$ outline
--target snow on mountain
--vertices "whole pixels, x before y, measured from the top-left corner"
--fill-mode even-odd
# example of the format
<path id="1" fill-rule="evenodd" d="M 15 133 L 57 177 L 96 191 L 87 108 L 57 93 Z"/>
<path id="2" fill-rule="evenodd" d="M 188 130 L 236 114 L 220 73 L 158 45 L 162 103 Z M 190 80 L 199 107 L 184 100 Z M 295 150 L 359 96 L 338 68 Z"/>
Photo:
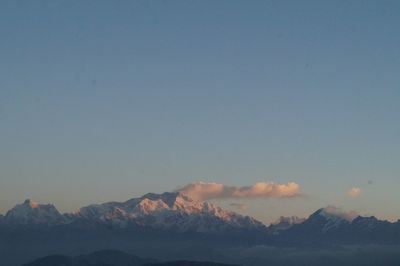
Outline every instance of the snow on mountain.
<path id="1" fill-rule="evenodd" d="M 11 224 L 45 224 L 49 225 L 63 222 L 64 218 L 53 205 L 49 204 L 43 205 L 35 202 L 27 198 L 24 203 L 16 205 L 15 207 L 8 211 L 4 218 L 4 221 Z"/>
<path id="2" fill-rule="evenodd" d="M 305 221 L 309 223 L 314 223 L 321 232 L 322 233 L 326 233 L 332 230 L 334 230 L 342 226 L 348 225 L 359 215 L 354 212 L 345 212 L 341 209 L 333 206 L 329 206 L 318 210 Z"/>
<path id="3" fill-rule="evenodd" d="M 339 208 L 332 206 L 328 206 L 328 207 L 320 209 L 321 210 L 317 211 L 318 214 L 324 217 L 328 220 L 345 220 L 349 222 L 352 222 L 358 215 L 357 213 L 353 211 L 349 212 L 346 212 Z"/>
<path id="4" fill-rule="evenodd" d="M 61 214 L 52 204 L 39 204 L 31 200 L 27 200 L 22 204 L 17 205 L 4 216 L 0 216 L 0 223 L 11 225 L 54 225 L 81 222 L 89 226 L 102 224 L 116 228 L 135 228 L 140 227 L 144 228 L 180 232 L 225 232 L 233 230 L 262 230 L 266 232 L 267 228 L 264 224 L 249 216 L 243 216 L 233 212 L 225 210 L 208 202 L 197 201 L 191 198 L 186 194 L 181 192 L 167 192 L 162 194 L 149 193 L 139 198 L 134 198 L 124 202 L 109 202 L 101 204 L 95 204 L 84 207 L 73 213 Z M 374 217 L 361 217 L 353 212 L 345 212 L 338 208 L 330 206 L 318 210 L 306 219 L 299 218 L 295 216 L 289 217 L 280 217 L 278 221 L 270 225 L 268 229 L 272 234 L 281 235 L 293 234 L 293 236 L 311 237 L 311 235 L 324 235 L 348 230 L 360 232 L 371 232 L 377 229 L 382 230 L 391 223 L 378 220 Z"/>
<path id="5" fill-rule="evenodd" d="M 353 220 L 351 224 L 352 226 L 352 230 L 364 233 L 368 232 L 372 232 L 375 230 L 379 230 L 386 227 L 392 227 L 399 224 L 398 222 L 396 223 L 391 223 L 387 221 L 379 220 L 375 217 L 374 216 L 366 217 L 359 216 Z"/>
<path id="6" fill-rule="evenodd" d="M 286 231 L 294 236 L 311 237 L 311 235 L 324 235 L 329 233 L 336 232 L 349 226 L 354 219 L 358 216 L 355 212 L 346 212 L 341 209 L 331 206 L 327 206 L 329 207 L 319 209 L 307 218 L 303 223 L 292 226 Z"/>
<path id="7" fill-rule="evenodd" d="M 241 215 L 227 211 L 210 203 L 197 201 L 192 199 L 183 193 L 177 192 L 168 192 L 161 194 L 156 194 L 150 193 L 138 198 L 132 199 L 125 202 L 112 202 L 101 204 L 91 205 L 81 208 L 78 212 L 73 215 L 82 219 L 106 223 L 123 228 L 131 224 L 158 229 L 171 229 L 182 232 L 190 231 L 203 232 L 214 232 L 229 229 L 261 229 L 265 227 L 262 223 L 250 217 Z"/>
<path id="8" fill-rule="evenodd" d="M 22 226 L 39 225 L 49 226 L 63 224 L 57 229 L 91 229 L 114 228 L 134 230 L 140 228 L 148 230 L 154 229 L 169 232 L 231 233 L 235 232 L 253 236 L 252 232 L 261 237 L 275 236 L 277 240 L 300 242 L 308 242 L 323 241 L 343 243 L 397 243 L 400 235 L 400 222 L 394 223 L 379 220 L 374 217 L 362 217 L 353 212 L 345 212 L 340 209 L 331 206 L 317 210 L 306 219 L 295 217 L 280 217 L 278 221 L 268 227 L 253 218 L 225 210 L 210 203 L 198 201 L 181 192 L 166 193 L 160 194 L 149 193 L 139 198 L 135 198 L 124 202 L 110 202 L 85 206 L 75 213 L 60 214 L 52 204 L 39 204 L 31 200 L 27 200 L 22 204 L 17 205 L 0 218 L 1 229 L 16 225 Z"/>
<path id="9" fill-rule="evenodd" d="M 375 229 L 380 221 L 375 217 L 374 216 L 368 217 L 363 217 L 359 216 L 353 220 L 353 226 L 354 226 L 362 230 L 369 231 Z"/>
<path id="10" fill-rule="evenodd" d="M 280 232 L 278 231 L 286 230 L 290 228 L 294 225 L 303 223 L 306 219 L 304 218 L 300 218 L 296 216 L 292 216 L 288 217 L 281 216 L 278 220 L 272 223 L 269 227 L 269 229 L 273 231 L 276 234 Z"/>

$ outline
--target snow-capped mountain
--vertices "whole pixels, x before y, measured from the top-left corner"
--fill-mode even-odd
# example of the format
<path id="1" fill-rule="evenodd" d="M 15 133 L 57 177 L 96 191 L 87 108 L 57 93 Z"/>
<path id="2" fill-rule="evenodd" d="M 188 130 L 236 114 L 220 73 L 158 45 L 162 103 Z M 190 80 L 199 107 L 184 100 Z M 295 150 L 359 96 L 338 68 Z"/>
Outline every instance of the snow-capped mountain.
<path id="1" fill-rule="evenodd" d="M 298 231 L 298 233 L 302 232 L 308 234 L 326 234 L 334 231 L 344 227 L 350 225 L 353 220 L 358 216 L 355 212 L 345 212 L 338 208 L 331 206 L 327 206 L 329 207 L 319 209 L 311 215 L 302 223 L 289 229 L 289 231 Z"/>
<path id="2" fill-rule="evenodd" d="M 138 227 L 163 230 L 170 230 L 178 232 L 223 232 L 227 230 L 262 230 L 266 229 L 265 225 L 251 217 L 247 216 L 243 216 L 233 212 L 227 211 L 210 203 L 197 201 L 180 192 L 168 192 L 161 194 L 156 194 L 150 193 L 138 198 L 134 198 L 124 202 L 111 202 L 86 206 L 73 213 L 60 214 L 56 208 L 50 204 L 42 205 L 31 200 L 27 200 L 22 204 L 17 205 L 8 212 L 4 218 L 5 223 L 13 225 L 44 225 L 51 226 L 63 224 L 75 224 L 80 222 L 87 225 L 94 224 L 99 225 L 100 224 L 119 228 Z"/>
<path id="3" fill-rule="evenodd" d="M 306 219 L 304 218 L 300 218 L 296 216 L 292 216 L 288 217 L 281 216 L 280 218 L 269 226 L 269 229 L 272 230 L 273 233 L 277 234 L 281 231 L 286 230 L 297 224 L 299 224 L 303 223 Z"/>
<path id="4" fill-rule="evenodd" d="M 354 212 L 345 212 L 338 208 L 331 206 L 327 206 L 329 207 L 323 208 L 318 210 L 308 218 L 305 222 L 313 225 L 315 230 L 319 230 L 322 233 L 326 233 L 332 230 L 334 230 L 343 226 L 349 225 L 358 215 Z"/>
<path id="5" fill-rule="evenodd" d="M 373 236 L 374 239 L 381 238 L 388 238 L 388 236 L 395 237 L 393 238 L 398 238 L 400 233 L 400 221 L 393 223 L 386 221 L 378 220 L 375 216 L 365 217 L 359 216 L 352 221 L 350 231 L 357 235 L 358 237 L 369 236 Z"/>
<path id="6" fill-rule="evenodd" d="M 400 222 L 394 223 L 386 221 L 381 221 L 373 217 L 363 217 L 358 215 L 354 212 L 345 212 L 338 208 L 330 206 L 318 210 L 311 215 L 302 224 L 297 224 L 282 232 L 281 236 L 287 240 L 295 241 L 308 242 L 323 241 L 331 243 L 333 242 L 350 243 L 362 243 L 395 242 L 400 233 Z"/>
<path id="7" fill-rule="evenodd" d="M 43 205 L 35 202 L 27 198 L 24 203 L 16 205 L 15 207 L 8 211 L 4 218 L 4 222 L 12 224 L 44 224 L 51 225 L 61 223 L 64 221 L 64 218 L 54 206 L 50 204 Z"/>
<path id="8" fill-rule="evenodd" d="M 317 210 L 306 219 L 295 217 L 280 217 L 278 221 L 267 227 L 262 223 L 251 217 L 225 210 L 208 202 L 198 201 L 181 192 L 168 192 L 161 194 L 149 193 L 139 198 L 135 198 L 122 202 L 109 202 L 101 204 L 95 204 L 84 207 L 73 213 L 60 214 L 52 204 L 39 204 L 31 200 L 27 200 L 22 204 L 17 205 L 4 216 L 0 216 L 0 223 L 1 227 L 16 226 L 25 226 L 36 225 L 33 229 L 40 225 L 50 227 L 63 225 L 55 230 L 78 230 L 82 232 L 107 229 L 132 230 L 140 229 L 136 232 L 148 232 L 152 230 L 175 233 L 181 232 L 216 233 L 231 235 L 235 232 L 267 239 L 301 242 L 328 241 L 363 243 L 386 242 L 396 242 L 400 237 L 400 222 L 394 223 L 386 221 L 381 221 L 374 217 L 362 217 L 353 212 L 345 212 L 340 209 L 331 206 Z"/>
<path id="9" fill-rule="evenodd" d="M 182 232 L 192 231 L 199 232 L 216 232 L 231 229 L 243 229 L 247 230 L 264 229 L 265 227 L 262 223 L 248 216 L 243 216 L 233 212 L 227 211 L 210 203 L 197 201 L 180 192 L 168 192 L 161 194 L 148 193 L 140 198 L 136 198 L 123 202 L 110 202 L 102 204 L 91 205 L 82 208 L 77 212 L 69 216 L 91 221 L 100 222 L 123 228 L 131 225 L 135 225 L 157 229 L 171 229 Z"/>
<path id="10" fill-rule="evenodd" d="M 315 212 L 307 219 L 303 223 L 295 225 L 284 231 L 278 236 L 288 241 L 307 243 L 319 242 L 330 243 L 366 244 L 389 243 L 398 243 L 400 238 L 400 222 L 393 222 L 379 220 L 373 216 L 369 217 L 363 217 L 358 215 L 354 212 L 345 212 L 338 208 L 332 207 L 326 207 Z"/>
<path id="11" fill-rule="evenodd" d="M 280 246 L 301 246 L 325 244 L 354 245 L 373 244 L 396 245 L 400 244 L 400 222 L 381 221 L 373 217 L 362 217 L 352 212 L 346 212 L 334 207 L 328 207 L 317 210 L 305 220 L 297 217 L 282 217 L 275 223 L 268 227 L 253 218 L 228 211 L 207 202 L 196 201 L 181 192 L 174 193 L 149 194 L 123 202 L 111 202 L 86 206 L 73 213 L 60 214 L 54 206 L 49 204 L 45 205 L 28 200 L 10 210 L 0 221 L 0 254 L 5 264 L 14 266 L 21 265 L 20 254 L 30 259 L 28 250 L 39 248 L 44 252 L 64 252 L 66 248 L 80 250 L 88 247 L 98 249 L 108 248 L 125 249 L 133 246 L 145 252 L 153 252 L 153 247 L 164 255 L 165 247 L 173 246 L 171 252 L 177 252 L 177 247 L 192 246 L 183 252 L 197 255 L 199 251 L 198 245 L 212 246 L 231 245 L 272 246 L 276 244 Z M 11 240 L 14 245 L 8 245 Z M 178 234 L 184 232 L 188 234 Z"/>

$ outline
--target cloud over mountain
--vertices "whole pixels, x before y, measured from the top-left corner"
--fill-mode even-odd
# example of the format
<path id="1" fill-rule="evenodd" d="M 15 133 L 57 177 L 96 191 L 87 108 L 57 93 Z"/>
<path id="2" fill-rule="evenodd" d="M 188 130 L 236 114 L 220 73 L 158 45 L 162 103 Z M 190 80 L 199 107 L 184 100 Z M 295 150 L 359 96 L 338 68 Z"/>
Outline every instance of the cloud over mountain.
<path id="1" fill-rule="evenodd" d="M 332 206 L 329 206 L 322 209 L 321 209 L 320 213 L 325 217 L 337 217 L 351 222 L 353 220 L 359 215 L 357 212 L 353 211 L 346 212 L 341 208 L 336 207 Z"/>
<path id="2" fill-rule="evenodd" d="M 299 195 L 299 186 L 297 183 L 291 182 L 284 184 L 276 184 L 272 182 L 259 182 L 251 186 L 229 186 L 219 183 L 195 182 L 187 185 L 177 190 L 177 191 L 185 193 L 191 197 L 195 199 L 202 200 L 219 199 L 236 198 L 282 198 L 295 197 Z"/>

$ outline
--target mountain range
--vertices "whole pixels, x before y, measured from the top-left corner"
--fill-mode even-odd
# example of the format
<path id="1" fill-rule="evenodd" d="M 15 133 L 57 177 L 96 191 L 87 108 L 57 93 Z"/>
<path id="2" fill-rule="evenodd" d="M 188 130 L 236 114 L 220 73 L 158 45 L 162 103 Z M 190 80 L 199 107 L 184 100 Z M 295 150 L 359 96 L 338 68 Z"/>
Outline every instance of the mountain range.
<path id="1" fill-rule="evenodd" d="M 350 239 L 358 241 L 381 241 L 393 242 L 400 233 L 400 222 L 391 222 L 379 220 L 375 217 L 362 217 L 353 212 L 346 213 L 339 209 L 331 206 L 317 210 L 306 219 L 294 216 L 290 217 L 280 217 L 278 221 L 268 226 L 252 217 L 240 215 L 234 212 L 225 210 L 208 202 L 194 200 L 182 192 L 166 192 L 161 194 L 149 193 L 139 198 L 134 198 L 124 202 L 109 202 L 101 204 L 95 204 L 84 207 L 75 212 L 62 214 L 52 204 L 39 204 L 29 199 L 11 209 L 4 216 L 0 216 L 0 225 L 5 228 L 55 227 L 100 226 L 121 230 L 149 230 L 178 233 L 214 233 L 219 234 L 237 232 L 257 232 L 265 235 L 265 239 L 273 237 L 279 239 L 297 241 L 333 240 L 346 242 Z"/>
<path id="2" fill-rule="evenodd" d="M 31 200 L 27 200 L 8 211 L 4 216 L 0 216 L 0 256 L 5 261 L 7 266 L 19 265 L 34 258 L 51 254 L 78 254 L 84 251 L 90 252 L 102 249 L 119 249 L 151 257 L 157 253 L 157 258 L 170 259 L 184 259 L 221 258 L 220 254 L 214 252 L 214 247 L 234 248 L 238 246 L 245 247 L 265 245 L 276 247 L 300 247 L 327 245 L 363 245 L 372 244 L 387 245 L 400 244 L 400 222 L 383 221 L 373 217 L 362 217 L 353 212 L 346 213 L 337 208 L 330 206 L 317 210 L 307 218 L 289 217 L 282 217 L 275 223 L 267 225 L 251 217 L 225 210 L 208 202 L 198 201 L 181 192 L 168 192 L 160 194 L 149 193 L 139 198 L 135 198 L 122 202 L 110 202 L 86 206 L 73 213 L 60 213 L 52 204 L 39 204 Z"/>
<path id="3" fill-rule="evenodd" d="M 177 232 L 218 232 L 231 231 L 236 229 L 247 230 L 263 230 L 266 225 L 249 216 L 243 216 L 236 213 L 225 210 L 210 203 L 206 202 L 195 201 L 184 194 L 179 192 L 171 193 L 167 192 L 162 194 L 156 194 L 150 193 L 138 198 L 131 199 L 125 202 L 111 202 L 100 204 L 95 204 L 80 208 L 77 212 L 62 214 L 51 204 L 39 204 L 29 199 L 8 211 L 5 216 L 1 219 L 4 224 L 12 226 L 55 226 L 82 223 L 100 224 L 120 229 L 127 228 L 149 228 L 157 230 L 169 230 Z"/>

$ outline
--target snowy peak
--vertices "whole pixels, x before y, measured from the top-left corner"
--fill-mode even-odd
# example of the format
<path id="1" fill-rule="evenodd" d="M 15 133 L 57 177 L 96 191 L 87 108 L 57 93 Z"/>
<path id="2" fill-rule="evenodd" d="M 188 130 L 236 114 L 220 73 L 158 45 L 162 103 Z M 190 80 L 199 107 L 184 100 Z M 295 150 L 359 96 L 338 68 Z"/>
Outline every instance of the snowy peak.
<path id="1" fill-rule="evenodd" d="M 353 211 L 349 212 L 346 212 L 339 208 L 333 206 L 330 206 L 320 209 L 316 212 L 313 214 L 319 215 L 323 217 L 328 220 L 335 220 L 333 221 L 340 220 L 344 220 L 348 222 L 352 222 L 358 215 L 357 213 Z"/>
<path id="2" fill-rule="evenodd" d="M 186 195 L 182 193 L 178 192 L 166 192 L 161 194 L 149 193 L 141 197 L 142 200 L 146 199 L 152 201 L 161 201 L 165 203 L 168 207 L 173 208 L 173 206 L 178 205 L 183 202 L 193 202 L 193 200 Z"/>
<path id="3" fill-rule="evenodd" d="M 23 204 L 23 205 L 28 207 L 32 209 L 35 209 L 39 207 L 39 204 L 36 202 L 30 199 L 26 199 Z"/>
<path id="4" fill-rule="evenodd" d="M 216 231 L 236 228 L 241 229 L 259 229 L 264 228 L 264 225 L 252 218 L 227 211 L 210 203 L 197 201 L 180 192 L 168 192 L 161 194 L 150 193 L 138 198 L 131 199 L 125 202 L 112 202 L 96 205 L 90 205 L 80 209 L 79 213 L 73 214 L 79 218 L 87 220 L 92 220 L 113 225 L 119 227 L 126 227 L 131 225 L 161 229 L 171 229 L 184 232 L 189 231 L 203 232 L 208 231 Z"/>
<path id="5" fill-rule="evenodd" d="M 292 216 L 288 217 L 281 216 L 280 218 L 269 226 L 269 230 L 270 229 L 274 231 L 279 231 L 286 230 L 290 228 L 294 225 L 303 223 L 306 219 L 304 218 L 300 218 L 296 216 Z"/>
<path id="6" fill-rule="evenodd" d="M 45 224 L 49 225 L 63 222 L 63 217 L 53 205 L 49 204 L 41 205 L 32 200 L 28 199 L 21 204 L 16 205 L 15 207 L 8 211 L 4 218 L 6 222 L 14 224 Z"/>
<path id="7" fill-rule="evenodd" d="M 353 220 L 358 216 L 355 212 L 346 212 L 339 208 L 333 206 L 329 206 L 318 210 L 309 217 L 303 224 L 311 228 L 315 231 L 318 231 L 323 234 L 334 231 L 345 226 L 350 225 Z"/>

